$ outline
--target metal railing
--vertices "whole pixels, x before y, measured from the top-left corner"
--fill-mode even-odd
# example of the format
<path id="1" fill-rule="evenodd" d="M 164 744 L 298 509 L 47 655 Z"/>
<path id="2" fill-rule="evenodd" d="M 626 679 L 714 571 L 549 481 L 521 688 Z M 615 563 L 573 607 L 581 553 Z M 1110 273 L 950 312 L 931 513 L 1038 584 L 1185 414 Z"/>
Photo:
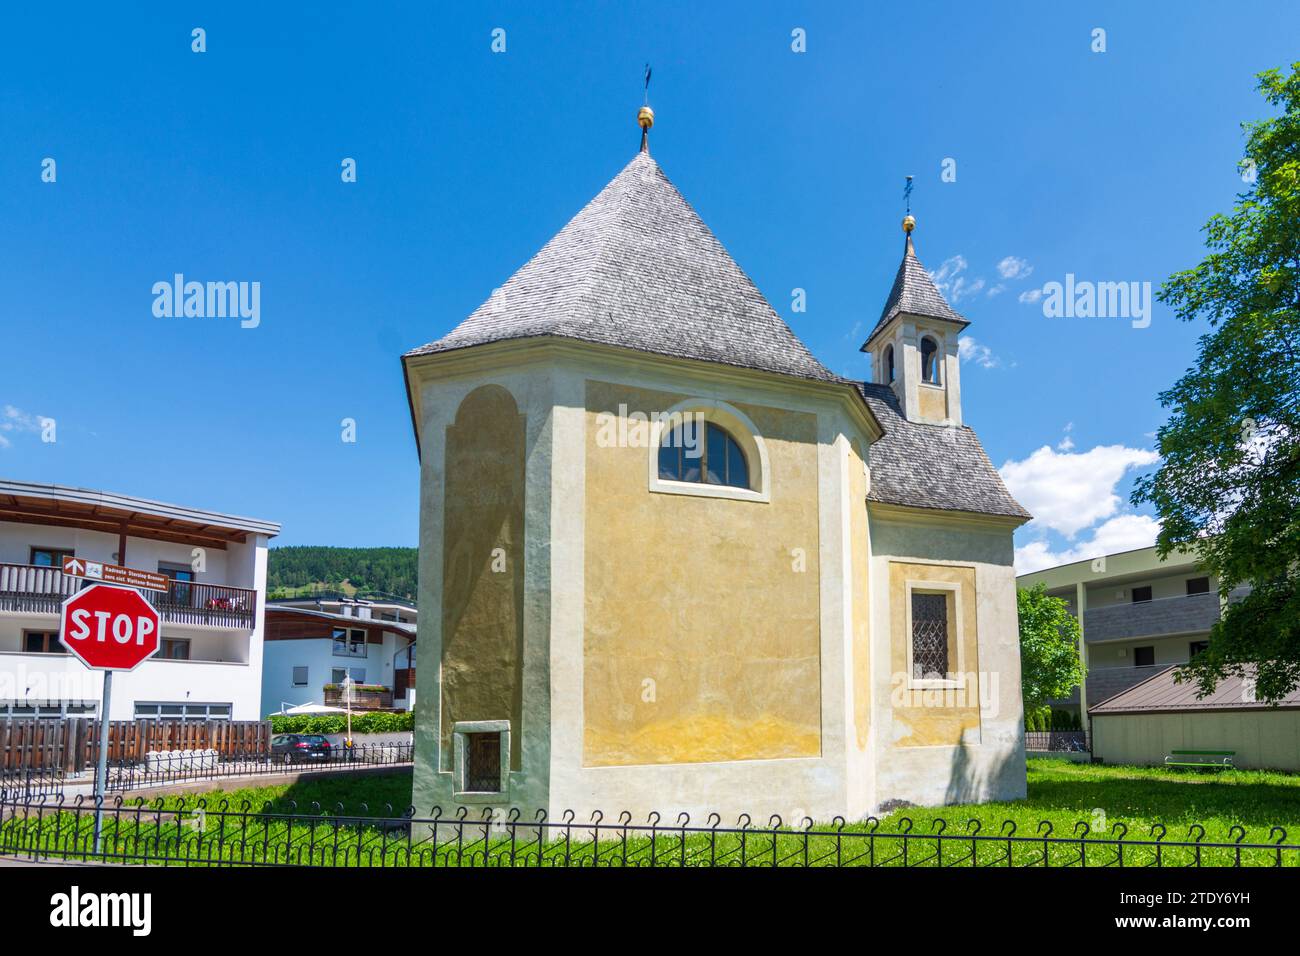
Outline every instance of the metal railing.
<path id="1" fill-rule="evenodd" d="M 544 810 L 525 820 L 517 809 L 505 814 L 485 808 L 481 819 L 470 819 L 465 808 L 448 817 L 436 806 L 427 818 L 386 805 L 377 814 L 363 803 L 356 808 L 263 804 L 170 800 L 126 802 L 48 799 L 0 800 L 0 853 L 33 859 L 86 860 L 151 865 L 241 866 L 606 867 L 1113 867 L 1300 866 L 1300 845 L 1288 844 L 1286 830 L 1275 825 L 1264 842 L 1246 842 L 1246 829 L 1234 824 L 1224 841 L 1207 840 L 1204 826 L 1191 824 L 1184 839 L 1169 839 L 1166 827 L 1155 823 L 1147 833 L 1131 836 L 1122 822 L 1097 835 L 1082 820 L 1065 834 L 1044 820 L 1032 834 L 1020 834 L 1014 821 L 1006 821 L 997 832 L 986 832 L 975 819 L 962 827 L 937 818 L 921 833 L 908 817 L 889 818 L 889 831 L 875 817 L 849 826 L 841 817 L 819 828 L 810 820 L 791 828 L 774 815 L 764 828 L 743 814 L 735 826 L 724 826 L 716 813 L 698 826 L 684 813 L 669 822 L 652 813 L 645 823 L 634 823 L 627 812 L 607 823 L 599 813 L 579 822 L 571 811 L 554 820 Z M 96 809 L 103 809 L 102 843 L 95 851 Z"/>
<path id="2" fill-rule="evenodd" d="M 262 749 L 221 753 L 214 750 L 164 751 L 147 754 L 143 760 L 109 761 L 105 786 L 107 791 L 127 791 L 195 781 L 273 775 L 296 771 L 347 771 L 379 766 L 411 766 L 414 757 L 412 744 L 365 744 L 346 748 L 339 746 L 314 756 L 305 751 Z"/>
<path id="3" fill-rule="evenodd" d="M 1033 751 L 1091 753 L 1091 743 L 1089 734 L 1085 731 L 1025 731 L 1026 750 Z"/>
<path id="4" fill-rule="evenodd" d="M 164 621 L 182 624 L 206 624 L 223 627 L 252 629 L 256 620 L 257 594 L 255 590 L 218 584 L 171 580 L 167 592 L 143 590 L 144 597 L 158 609 Z M 0 610 L 52 614 L 58 614 L 63 600 L 94 581 L 65 574 L 58 568 L 32 565 L 0 564 Z"/>

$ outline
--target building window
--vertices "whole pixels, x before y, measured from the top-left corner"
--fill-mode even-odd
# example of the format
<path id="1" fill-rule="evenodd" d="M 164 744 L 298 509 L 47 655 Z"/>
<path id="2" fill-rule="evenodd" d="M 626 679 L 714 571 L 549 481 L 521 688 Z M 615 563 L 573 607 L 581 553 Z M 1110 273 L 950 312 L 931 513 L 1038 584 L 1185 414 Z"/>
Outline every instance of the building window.
<path id="1" fill-rule="evenodd" d="M 158 572 L 169 578 L 172 583 L 169 597 L 171 602 L 185 607 L 192 606 L 191 601 L 193 594 L 192 585 L 196 579 L 193 569 L 187 566 L 159 563 Z"/>
<path id="2" fill-rule="evenodd" d="M 1152 586 L 1132 587 L 1131 596 L 1132 603 L 1140 603 L 1151 602 L 1153 595 Z"/>
<path id="3" fill-rule="evenodd" d="M 1194 659 L 1208 649 L 1209 641 L 1194 641 L 1189 643 L 1189 660 Z"/>
<path id="4" fill-rule="evenodd" d="M 292 669 L 292 681 L 293 685 L 298 687 L 307 686 L 309 678 L 309 670 L 307 666 L 294 666 Z"/>
<path id="5" fill-rule="evenodd" d="M 135 719 L 186 720 L 231 720 L 232 708 L 231 703 L 153 702 L 137 702 L 134 706 Z"/>
<path id="6" fill-rule="evenodd" d="M 360 629 L 333 628 L 332 632 L 333 650 L 333 656 L 357 657 L 362 658 L 367 656 L 366 630 Z"/>
<path id="7" fill-rule="evenodd" d="M 23 631 L 23 649 L 24 653 L 45 654 L 64 654 L 68 651 L 59 639 L 58 632 L 52 631 Z"/>
<path id="8" fill-rule="evenodd" d="M 505 796 L 509 786 L 510 742 L 511 738 L 509 720 L 490 721 L 458 721 L 453 724 L 453 778 L 457 799 L 470 802 L 500 802 Z"/>
<path id="9" fill-rule="evenodd" d="M 1154 646 L 1134 647 L 1134 666 L 1142 667 L 1145 666 L 1153 666 L 1155 663 Z"/>
<path id="10" fill-rule="evenodd" d="M 681 425 L 673 429 L 664 437 L 659 450 L 659 478 L 667 480 L 707 483 L 748 489 L 750 485 L 748 464 L 739 443 L 723 428 L 711 422 L 704 422 L 704 440 L 700 442 L 700 425 L 696 422 Z"/>
<path id="11" fill-rule="evenodd" d="M 1209 577 L 1200 577 L 1186 580 L 1186 591 L 1187 595 L 1208 594 L 1209 590 Z"/>
<path id="12" fill-rule="evenodd" d="M 884 370 L 883 375 L 885 384 L 892 384 L 895 380 L 895 355 L 893 345 L 887 345 L 884 351 Z"/>
<path id="13" fill-rule="evenodd" d="M 950 674 L 948 621 L 948 595 L 944 593 L 931 593 L 914 591 L 911 595 L 912 676 L 914 680 L 945 680 Z"/>
<path id="14" fill-rule="evenodd" d="M 331 672 L 331 683 L 335 685 L 341 685 L 350 677 L 355 684 L 364 684 L 366 679 L 366 671 L 363 666 L 362 668 L 333 668 Z"/>
<path id="15" fill-rule="evenodd" d="M 465 790 L 472 792 L 500 792 L 501 737 L 500 733 L 486 733 L 471 733 L 466 735 Z"/>
<path id="16" fill-rule="evenodd" d="M 33 546 L 30 550 L 30 559 L 29 564 L 43 567 L 62 568 L 64 559 L 76 556 L 74 549 L 46 548 Z"/>
<path id="17" fill-rule="evenodd" d="M 927 336 L 921 338 L 921 363 L 922 381 L 931 384 L 940 384 L 940 379 L 937 342 L 931 338 Z"/>
<path id="18" fill-rule="evenodd" d="M 162 638 L 159 657 L 170 660 L 190 660 L 190 639 Z"/>

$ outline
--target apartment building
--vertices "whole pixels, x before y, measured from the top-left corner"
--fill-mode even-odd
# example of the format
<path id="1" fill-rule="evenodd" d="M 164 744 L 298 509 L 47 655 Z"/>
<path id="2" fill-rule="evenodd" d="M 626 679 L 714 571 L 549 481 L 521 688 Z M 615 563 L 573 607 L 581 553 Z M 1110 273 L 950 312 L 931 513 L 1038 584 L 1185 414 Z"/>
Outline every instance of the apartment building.
<path id="1" fill-rule="evenodd" d="M 1018 576 L 1017 583 L 1022 589 L 1044 584 L 1049 594 L 1064 599 L 1080 622 L 1083 635 L 1082 655 L 1088 667 L 1087 682 L 1068 699 L 1053 706 L 1084 712 L 1090 707 L 1136 685 L 1169 666 L 1185 663 L 1207 645 L 1209 631 L 1222 614 L 1217 578 L 1201 569 L 1192 553 L 1178 552 L 1161 561 L 1154 546 L 1067 564 Z"/>
<path id="2" fill-rule="evenodd" d="M 262 712 L 271 714 L 285 707 L 313 703 L 336 705 L 341 701 L 340 686 L 346 678 L 370 688 L 357 703 L 377 708 L 410 709 L 415 701 L 415 650 L 417 611 L 413 602 L 388 597 L 362 598 L 335 593 L 324 593 L 307 597 L 280 599 L 268 603 L 263 673 Z"/>
<path id="3" fill-rule="evenodd" d="M 101 716 L 102 677 L 67 652 L 58 636 L 61 603 L 87 582 L 61 572 L 65 556 L 160 572 L 169 578 L 169 590 L 141 592 L 161 613 L 162 650 L 134 671 L 116 675 L 109 719 L 260 719 L 267 544 L 281 530 L 277 523 L 94 490 L 0 479 L 0 717 Z"/>

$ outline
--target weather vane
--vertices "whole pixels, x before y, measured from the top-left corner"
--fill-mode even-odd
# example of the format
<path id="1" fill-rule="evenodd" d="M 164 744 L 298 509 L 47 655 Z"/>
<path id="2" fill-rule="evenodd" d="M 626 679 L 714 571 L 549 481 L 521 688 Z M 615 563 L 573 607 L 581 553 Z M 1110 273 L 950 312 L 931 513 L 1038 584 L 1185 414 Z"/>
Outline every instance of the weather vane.
<path id="1" fill-rule="evenodd" d="M 910 199 L 913 189 L 913 176 L 908 174 L 905 178 L 904 196 L 905 200 L 905 214 L 910 215 Z"/>
<path id="2" fill-rule="evenodd" d="M 648 153 L 648 133 L 654 122 L 654 113 L 648 104 L 648 88 L 652 72 L 650 64 L 646 63 L 644 73 L 644 103 L 638 112 L 638 123 L 641 129 L 641 142 L 640 151 Z"/>

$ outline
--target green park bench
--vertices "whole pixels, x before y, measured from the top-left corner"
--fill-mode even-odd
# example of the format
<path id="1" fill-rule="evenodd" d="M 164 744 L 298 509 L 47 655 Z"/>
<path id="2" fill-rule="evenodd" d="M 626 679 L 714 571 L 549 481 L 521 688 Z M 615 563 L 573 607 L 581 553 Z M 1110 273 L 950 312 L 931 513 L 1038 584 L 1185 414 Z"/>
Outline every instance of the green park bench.
<path id="1" fill-rule="evenodd" d="M 1218 769 L 1232 769 L 1235 751 L 1187 750 L 1172 750 L 1169 755 L 1165 757 L 1165 765 L 1172 767 L 1184 767 Z"/>

